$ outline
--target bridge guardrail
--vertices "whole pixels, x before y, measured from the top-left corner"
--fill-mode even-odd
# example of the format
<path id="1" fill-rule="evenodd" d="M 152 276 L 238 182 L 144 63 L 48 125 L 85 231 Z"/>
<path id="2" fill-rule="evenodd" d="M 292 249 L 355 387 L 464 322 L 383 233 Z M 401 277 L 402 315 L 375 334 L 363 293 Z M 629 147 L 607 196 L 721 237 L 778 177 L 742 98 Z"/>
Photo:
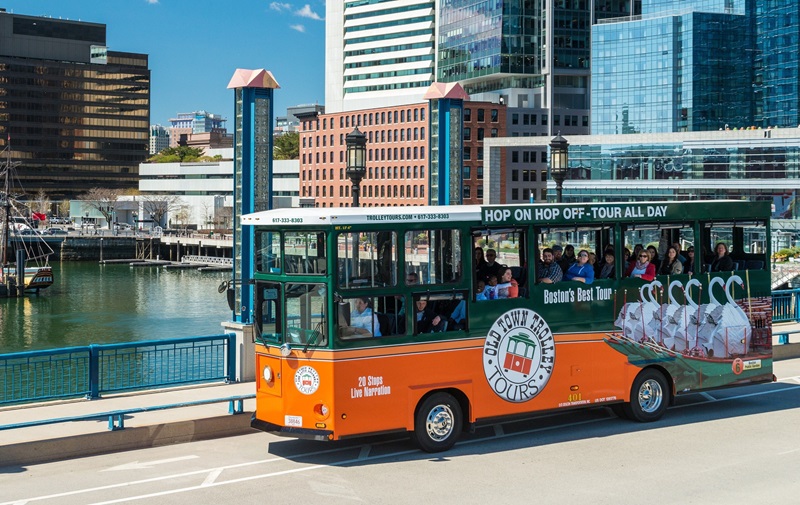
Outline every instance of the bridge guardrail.
<path id="1" fill-rule="evenodd" d="M 235 380 L 236 357 L 235 350 L 235 338 L 233 334 L 218 335 L 110 344 L 98 344 L 49 350 L 0 354 L 0 406 L 40 401 L 85 397 L 96 398 L 105 393 L 162 388 L 188 384 Z"/>

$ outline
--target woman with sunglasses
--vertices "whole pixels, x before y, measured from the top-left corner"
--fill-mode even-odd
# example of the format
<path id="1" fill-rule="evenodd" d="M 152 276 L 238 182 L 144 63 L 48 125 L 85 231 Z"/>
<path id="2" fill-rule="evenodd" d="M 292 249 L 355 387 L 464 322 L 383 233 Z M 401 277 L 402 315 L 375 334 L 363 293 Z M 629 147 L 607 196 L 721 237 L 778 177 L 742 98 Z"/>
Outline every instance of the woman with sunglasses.
<path id="1" fill-rule="evenodd" d="M 633 278 L 641 278 L 642 280 L 651 281 L 655 279 L 656 271 L 655 266 L 651 263 L 649 254 L 646 249 L 641 249 L 635 261 L 632 261 L 627 269 L 626 276 Z"/>
<path id="2" fill-rule="evenodd" d="M 572 280 L 585 283 L 586 284 L 591 284 L 594 279 L 594 266 L 588 263 L 589 255 L 586 250 L 581 250 L 578 255 L 576 261 L 570 265 L 565 274 L 565 280 Z"/>

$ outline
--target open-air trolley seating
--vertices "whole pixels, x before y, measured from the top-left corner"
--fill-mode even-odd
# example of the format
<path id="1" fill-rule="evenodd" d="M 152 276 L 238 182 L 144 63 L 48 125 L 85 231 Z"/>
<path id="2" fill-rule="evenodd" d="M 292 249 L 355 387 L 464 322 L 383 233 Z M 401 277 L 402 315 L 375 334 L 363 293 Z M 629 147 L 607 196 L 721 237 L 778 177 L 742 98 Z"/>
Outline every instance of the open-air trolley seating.
<path id="1" fill-rule="evenodd" d="M 591 406 L 609 406 L 620 416 L 639 421 L 657 421 L 677 394 L 772 380 L 769 202 L 700 201 L 476 206 L 281 209 L 242 216 L 242 223 L 255 229 L 254 332 L 256 342 L 257 404 L 253 427 L 291 437 L 329 440 L 389 432 L 411 432 L 422 450 L 439 451 L 450 448 L 463 430 L 506 416 Z"/>

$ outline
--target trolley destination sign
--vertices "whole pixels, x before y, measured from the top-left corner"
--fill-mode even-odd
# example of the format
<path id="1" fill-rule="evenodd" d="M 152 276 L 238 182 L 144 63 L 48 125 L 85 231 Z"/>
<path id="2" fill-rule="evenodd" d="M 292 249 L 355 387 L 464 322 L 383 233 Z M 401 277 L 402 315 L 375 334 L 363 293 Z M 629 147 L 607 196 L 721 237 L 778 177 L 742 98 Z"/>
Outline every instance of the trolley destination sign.
<path id="1" fill-rule="evenodd" d="M 560 204 L 544 205 L 494 206 L 482 207 L 481 220 L 483 225 L 544 224 L 574 224 L 622 220 L 630 222 L 637 222 L 657 220 L 680 221 L 688 219 L 687 202 L 639 202 L 633 203 Z M 769 204 L 766 202 L 727 201 L 729 202 L 716 202 L 717 206 L 708 206 L 708 218 L 735 218 L 736 214 L 740 214 L 743 206 L 755 206 Z M 693 205 L 703 205 L 703 202 L 693 202 Z M 697 206 L 691 212 L 697 213 Z"/>

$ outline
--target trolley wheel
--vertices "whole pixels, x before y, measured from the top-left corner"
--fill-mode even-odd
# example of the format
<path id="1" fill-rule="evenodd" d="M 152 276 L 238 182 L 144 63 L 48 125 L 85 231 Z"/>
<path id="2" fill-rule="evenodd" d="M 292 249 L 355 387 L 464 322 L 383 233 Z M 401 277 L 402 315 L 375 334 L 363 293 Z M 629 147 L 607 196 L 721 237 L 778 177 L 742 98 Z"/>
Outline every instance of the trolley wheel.
<path id="1" fill-rule="evenodd" d="M 442 392 L 437 392 L 426 398 L 420 405 L 415 417 L 414 439 L 420 448 L 427 452 L 439 452 L 448 450 L 455 444 L 462 430 L 462 415 L 461 406 L 452 395 Z"/>
<path id="2" fill-rule="evenodd" d="M 639 373 L 634 381 L 631 389 L 630 402 L 624 404 L 625 415 L 630 419 L 642 422 L 651 422 L 660 419 L 667 409 L 669 402 L 669 392 L 667 380 L 662 373 L 654 369 L 646 369 Z"/>

